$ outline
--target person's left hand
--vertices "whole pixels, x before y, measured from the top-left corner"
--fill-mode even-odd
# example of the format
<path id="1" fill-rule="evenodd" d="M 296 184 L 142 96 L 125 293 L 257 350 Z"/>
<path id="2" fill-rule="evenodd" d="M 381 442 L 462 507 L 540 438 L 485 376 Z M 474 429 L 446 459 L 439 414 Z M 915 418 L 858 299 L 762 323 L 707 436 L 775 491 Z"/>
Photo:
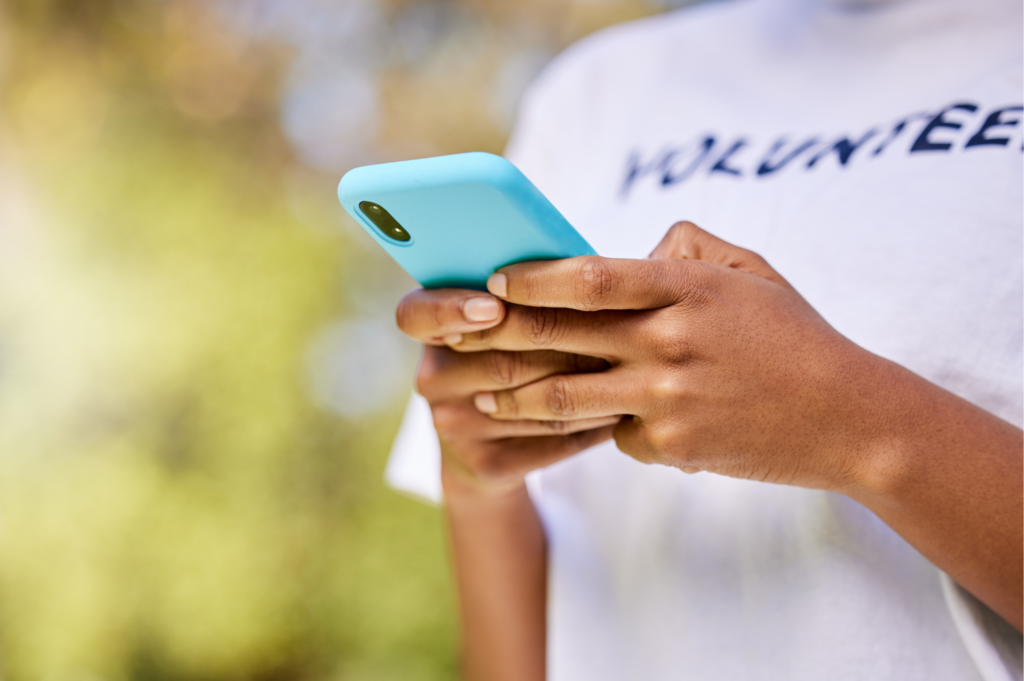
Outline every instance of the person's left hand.
<path id="1" fill-rule="evenodd" d="M 490 330 L 465 334 L 453 347 L 458 351 L 551 349 L 603 358 L 612 366 L 601 373 L 552 376 L 515 389 L 476 394 L 475 405 L 494 419 L 547 421 L 627 415 L 614 431 L 618 448 L 642 461 L 676 466 L 687 472 L 705 471 L 762 481 L 839 490 L 862 482 L 885 420 L 886 403 L 876 390 L 891 377 L 890 364 L 840 336 L 761 256 L 722 241 L 690 223 L 675 224 L 648 260 L 607 259 L 595 256 L 511 265 L 500 270 L 487 282 L 490 292 L 510 303 L 505 321 Z"/>

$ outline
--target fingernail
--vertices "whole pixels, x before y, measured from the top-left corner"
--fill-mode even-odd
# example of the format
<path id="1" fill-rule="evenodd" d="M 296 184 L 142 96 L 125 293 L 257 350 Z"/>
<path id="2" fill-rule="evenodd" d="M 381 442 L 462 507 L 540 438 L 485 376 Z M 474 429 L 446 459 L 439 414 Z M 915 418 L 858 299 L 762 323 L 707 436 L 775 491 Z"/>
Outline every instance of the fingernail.
<path id="1" fill-rule="evenodd" d="M 504 298 L 507 294 L 507 275 L 500 273 L 495 273 L 488 278 L 487 285 L 488 290 L 496 296 Z"/>
<path id="2" fill-rule="evenodd" d="M 488 297 L 478 297 L 467 300 L 463 305 L 463 312 L 466 319 L 471 322 L 482 322 L 491 321 L 497 318 L 500 310 L 499 303 L 495 299 Z"/>
<path id="3" fill-rule="evenodd" d="M 702 469 L 698 467 L 688 466 L 681 467 L 682 472 L 689 474 L 693 474 L 701 472 Z"/>
<path id="4" fill-rule="evenodd" d="M 462 342 L 463 337 L 462 334 L 453 334 L 447 335 L 442 338 L 443 342 L 447 345 L 456 345 Z"/>
<path id="5" fill-rule="evenodd" d="M 474 404 L 479 411 L 489 414 L 497 412 L 497 406 L 495 397 L 493 392 L 485 392 L 474 395 Z"/>

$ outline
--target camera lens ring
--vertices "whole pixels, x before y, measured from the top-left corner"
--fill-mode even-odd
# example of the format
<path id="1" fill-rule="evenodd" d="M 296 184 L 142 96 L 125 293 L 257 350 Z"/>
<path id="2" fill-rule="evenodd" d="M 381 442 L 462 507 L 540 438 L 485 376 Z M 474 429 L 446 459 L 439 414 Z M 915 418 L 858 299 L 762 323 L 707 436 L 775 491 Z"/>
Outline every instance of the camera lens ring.
<path id="1" fill-rule="evenodd" d="M 411 235 L 382 205 L 369 201 L 362 201 L 358 204 L 360 210 L 386 239 L 406 245 L 411 240 Z"/>

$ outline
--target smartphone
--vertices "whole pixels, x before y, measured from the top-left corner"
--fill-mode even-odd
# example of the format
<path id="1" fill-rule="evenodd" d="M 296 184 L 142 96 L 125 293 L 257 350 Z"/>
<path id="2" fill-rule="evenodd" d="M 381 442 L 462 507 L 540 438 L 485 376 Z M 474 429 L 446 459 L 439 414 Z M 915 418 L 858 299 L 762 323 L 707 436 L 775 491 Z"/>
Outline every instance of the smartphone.
<path id="1" fill-rule="evenodd" d="M 347 172 L 339 183 L 338 195 L 343 207 L 400 266 L 425 288 L 462 288 L 485 290 L 486 280 L 496 269 L 516 262 L 557 259 L 597 253 L 548 200 L 511 162 L 492 154 L 475 152 L 360 167 Z"/>

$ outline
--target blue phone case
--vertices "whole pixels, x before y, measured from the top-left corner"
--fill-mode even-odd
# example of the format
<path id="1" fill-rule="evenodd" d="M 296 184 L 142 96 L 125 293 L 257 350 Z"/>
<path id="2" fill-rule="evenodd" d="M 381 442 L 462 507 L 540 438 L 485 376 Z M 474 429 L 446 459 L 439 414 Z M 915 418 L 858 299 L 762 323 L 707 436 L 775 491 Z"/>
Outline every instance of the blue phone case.
<path id="1" fill-rule="evenodd" d="M 411 276 L 427 288 L 457 287 L 484 290 L 487 278 L 500 267 L 517 262 L 556 259 L 597 253 L 530 181 L 512 163 L 492 154 L 476 152 L 361 167 L 348 171 L 339 183 L 338 196 L 344 208 Z M 366 200 L 380 205 L 394 217 L 412 238 L 400 242 L 381 233 L 358 206 Z"/>

